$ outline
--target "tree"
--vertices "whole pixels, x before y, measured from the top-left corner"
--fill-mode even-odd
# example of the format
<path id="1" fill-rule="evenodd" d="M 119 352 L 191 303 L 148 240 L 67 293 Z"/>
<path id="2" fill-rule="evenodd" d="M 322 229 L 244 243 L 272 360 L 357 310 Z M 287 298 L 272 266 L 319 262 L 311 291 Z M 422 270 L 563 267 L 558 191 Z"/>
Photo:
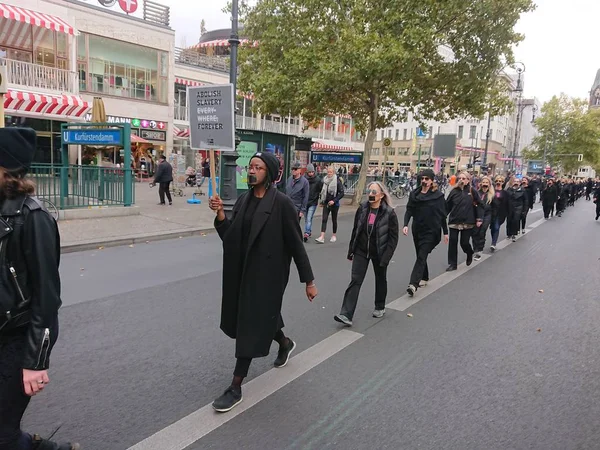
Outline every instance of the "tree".
<path id="1" fill-rule="evenodd" d="M 204 35 L 207 31 L 206 27 L 206 23 L 204 19 L 202 19 L 200 23 L 200 36 Z"/>
<path id="2" fill-rule="evenodd" d="M 513 29 L 521 14 L 534 8 L 531 0 L 443 0 L 259 0 L 244 19 L 246 36 L 253 42 L 259 42 L 258 46 L 244 46 L 240 54 L 240 90 L 255 94 L 255 109 L 261 112 L 299 115 L 309 123 L 319 122 L 321 118 L 331 113 L 352 115 L 359 131 L 366 132 L 363 166 L 368 164 L 377 129 L 389 126 L 394 122 L 405 121 L 411 114 L 417 121 L 434 120 L 446 121 L 459 116 L 482 117 L 489 108 L 496 114 L 509 106 L 508 97 L 496 74 L 513 58 L 512 47 L 524 38 Z M 366 178 L 366 171 L 362 169 L 353 203 L 361 200 Z M 454 57 L 443 56 L 440 48 Z"/>
<path id="3" fill-rule="evenodd" d="M 584 163 L 596 167 L 600 162 L 600 110 L 588 110 L 588 100 L 571 98 L 564 94 L 559 96 L 555 96 L 543 105 L 540 116 L 535 121 L 539 134 L 533 141 L 531 147 L 524 152 L 525 159 L 543 159 L 545 154 L 547 163 L 553 167 L 557 167 L 566 173 L 572 172 Z M 579 154 L 583 154 L 583 163 L 577 160 Z"/>

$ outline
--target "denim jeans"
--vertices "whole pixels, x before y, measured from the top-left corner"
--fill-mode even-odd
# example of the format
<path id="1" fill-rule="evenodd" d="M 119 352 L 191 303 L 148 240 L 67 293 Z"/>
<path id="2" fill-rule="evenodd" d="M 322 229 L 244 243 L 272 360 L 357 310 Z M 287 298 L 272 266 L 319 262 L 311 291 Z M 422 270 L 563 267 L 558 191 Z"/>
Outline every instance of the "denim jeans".
<path id="1" fill-rule="evenodd" d="M 492 238 L 492 245 L 496 247 L 497 243 L 501 226 L 504 222 L 504 221 L 500 222 L 497 218 L 494 218 L 491 223 L 490 225 L 490 229 Z"/>
<path id="2" fill-rule="evenodd" d="M 317 205 L 312 205 L 307 208 L 307 211 L 305 219 L 305 234 L 311 235 L 312 233 L 312 225 L 313 217 L 316 211 L 317 207 Z"/>

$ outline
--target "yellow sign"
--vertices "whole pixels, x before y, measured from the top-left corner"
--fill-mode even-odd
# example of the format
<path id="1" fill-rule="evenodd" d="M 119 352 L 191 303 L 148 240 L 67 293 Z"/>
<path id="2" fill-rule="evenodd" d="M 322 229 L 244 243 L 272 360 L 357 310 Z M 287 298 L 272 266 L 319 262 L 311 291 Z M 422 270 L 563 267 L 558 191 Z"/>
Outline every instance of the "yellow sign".
<path id="1" fill-rule="evenodd" d="M 386 147 L 390 147 L 392 143 L 392 140 L 389 138 L 385 138 L 383 141 L 383 146 Z"/>

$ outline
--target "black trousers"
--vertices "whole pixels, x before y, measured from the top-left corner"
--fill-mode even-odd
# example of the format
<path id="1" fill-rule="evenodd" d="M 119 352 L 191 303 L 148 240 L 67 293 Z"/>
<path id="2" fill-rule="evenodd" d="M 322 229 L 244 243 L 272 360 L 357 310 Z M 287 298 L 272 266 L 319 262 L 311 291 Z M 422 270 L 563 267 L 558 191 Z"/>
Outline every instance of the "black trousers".
<path id="1" fill-rule="evenodd" d="M 160 203 L 163 204 L 165 203 L 165 194 L 170 204 L 171 202 L 172 204 L 172 199 L 170 191 L 170 183 L 172 182 L 162 182 L 160 183 L 159 184 L 159 193 Z"/>
<path id="2" fill-rule="evenodd" d="M 507 219 L 507 236 L 510 237 L 515 236 L 520 232 L 521 215 L 513 214 L 511 214 Z"/>
<path id="3" fill-rule="evenodd" d="M 31 437 L 21 431 L 20 426 L 23 415 L 31 398 L 25 395 L 22 380 L 22 372 L 21 365 L 25 347 L 25 334 L 9 338 L 0 338 L 0 450 L 20 450 L 29 449 L 31 445 Z"/>
<path id="4" fill-rule="evenodd" d="M 416 238 L 413 233 L 413 242 L 415 247 L 416 259 L 411 275 L 409 284 L 415 286 L 413 287 L 418 288 L 421 281 L 429 281 L 429 274 L 427 260 L 429 255 L 438 244 L 431 242 L 419 242 L 417 236 Z"/>
<path id="5" fill-rule="evenodd" d="M 543 210 L 544 216 L 547 220 L 551 214 L 554 215 L 554 203 L 548 204 L 550 203 L 543 203 Z"/>
<path id="6" fill-rule="evenodd" d="M 529 209 L 525 209 L 521 217 L 520 223 L 521 227 L 521 230 L 525 230 L 526 228 L 527 218 L 529 211 Z"/>
<path id="7" fill-rule="evenodd" d="M 246 378 L 253 358 L 249 358 L 237 357 L 236 360 L 236 365 L 234 371 L 234 376 L 238 376 L 241 377 Z M 276 332 L 273 340 L 279 344 L 280 346 L 284 344 L 286 337 L 281 329 Z"/>
<path id="8" fill-rule="evenodd" d="M 381 310 L 385 308 L 385 303 L 387 295 L 387 267 L 381 267 L 379 261 L 359 255 L 354 255 L 352 263 L 351 276 L 351 281 L 345 292 L 341 310 L 341 314 L 352 320 L 356 308 L 361 287 L 367 271 L 370 260 L 374 269 L 376 289 L 375 290 L 375 308 Z"/>
<path id="9" fill-rule="evenodd" d="M 325 233 L 327 228 L 327 224 L 329 215 L 331 214 L 333 230 L 333 234 L 337 234 L 338 220 L 338 216 L 339 206 L 329 206 L 325 205 L 323 208 L 322 221 L 321 232 Z"/>
<path id="10" fill-rule="evenodd" d="M 460 238 L 460 245 L 465 254 L 472 255 L 474 252 L 471 246 L 470 242 L 473 231 L 472 229 L 466 229 L 460 230 L 453 228 L 449 228 L 449 237 L 448 260 L 449 265 L 456 267 L 458 258 L 458 250 L 459 236 Z"/>
<path id="11" fill-rule="evenodd" d="M 479 227 L 475 227 L 472 231 L 472 236 L 473 248 L 474 252 L 479 253 L 483 252 L 485 246 L 486 238 L 486 234 L 491 224 L 491 215 L 489 215 L 484 217 L 483 224 Z"/>

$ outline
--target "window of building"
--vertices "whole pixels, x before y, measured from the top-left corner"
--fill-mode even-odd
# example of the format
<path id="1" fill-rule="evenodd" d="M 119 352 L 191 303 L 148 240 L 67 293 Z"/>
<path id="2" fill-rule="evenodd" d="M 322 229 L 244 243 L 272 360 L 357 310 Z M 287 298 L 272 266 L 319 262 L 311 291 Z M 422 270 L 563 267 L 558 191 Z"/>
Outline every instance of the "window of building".
<path id="1" fill-rule="evenodd" d="M 476 134 L 477 130 L 475 129 L 478 127 L 474 126 L 470 126 L 469 139 L 474 139 L 476 138 Z"/>
<path id="2" fill-rule="evenodd" d="M 396 129 L 395 132 L 395 140 L 398 141 L 399 139 L 399 134 L 400 130 L 398 129 Z"/>
<path id="3" fill-rule="evenodd" d="M 168 85 L 168 57 L 167 53 L 141 46 L 93 35 L 86 35 L 84 40 L 78 38 L 78 64 L 83 90 L 117 96 L 162 103 L 167 103 Z M 88 72 L 83 73 L 86 67 Z"/>
<path id="4" fill-rule="evenodd" d="M 464 129 L 464 125 L 463 127 L 462 125 L 458 127 L 458 139 L 462 139 L 463 137 Z"/>
<path id="5" fill-rule="evenodd" d="M 394 148 L 388 148 L 388 156 L 395 156 L 396 152 L 396 149 Z"/>
<path id="6" fill-rule="evenodd" d="M 432 138 L 433 136 L 433 126 L 430 126 L 428 132 L 428 138 Z"/>
<path id="7" fill-rule="evenodd" d="M 441 126 L 438 126 L 437 131 L 438 136 L 441 132 Z"/>
<path id="8" fill-rule="evenodd" d="M 392 130 L 390 128 L 387 132 L 387 137 L 390 138 L 391 138 L 392 134 Z"/>
<path id="9" fill-rule="evenodd" d="M 404 129 L 403 132 L 403 140 L 407 140 L 407 129 Z"/>

